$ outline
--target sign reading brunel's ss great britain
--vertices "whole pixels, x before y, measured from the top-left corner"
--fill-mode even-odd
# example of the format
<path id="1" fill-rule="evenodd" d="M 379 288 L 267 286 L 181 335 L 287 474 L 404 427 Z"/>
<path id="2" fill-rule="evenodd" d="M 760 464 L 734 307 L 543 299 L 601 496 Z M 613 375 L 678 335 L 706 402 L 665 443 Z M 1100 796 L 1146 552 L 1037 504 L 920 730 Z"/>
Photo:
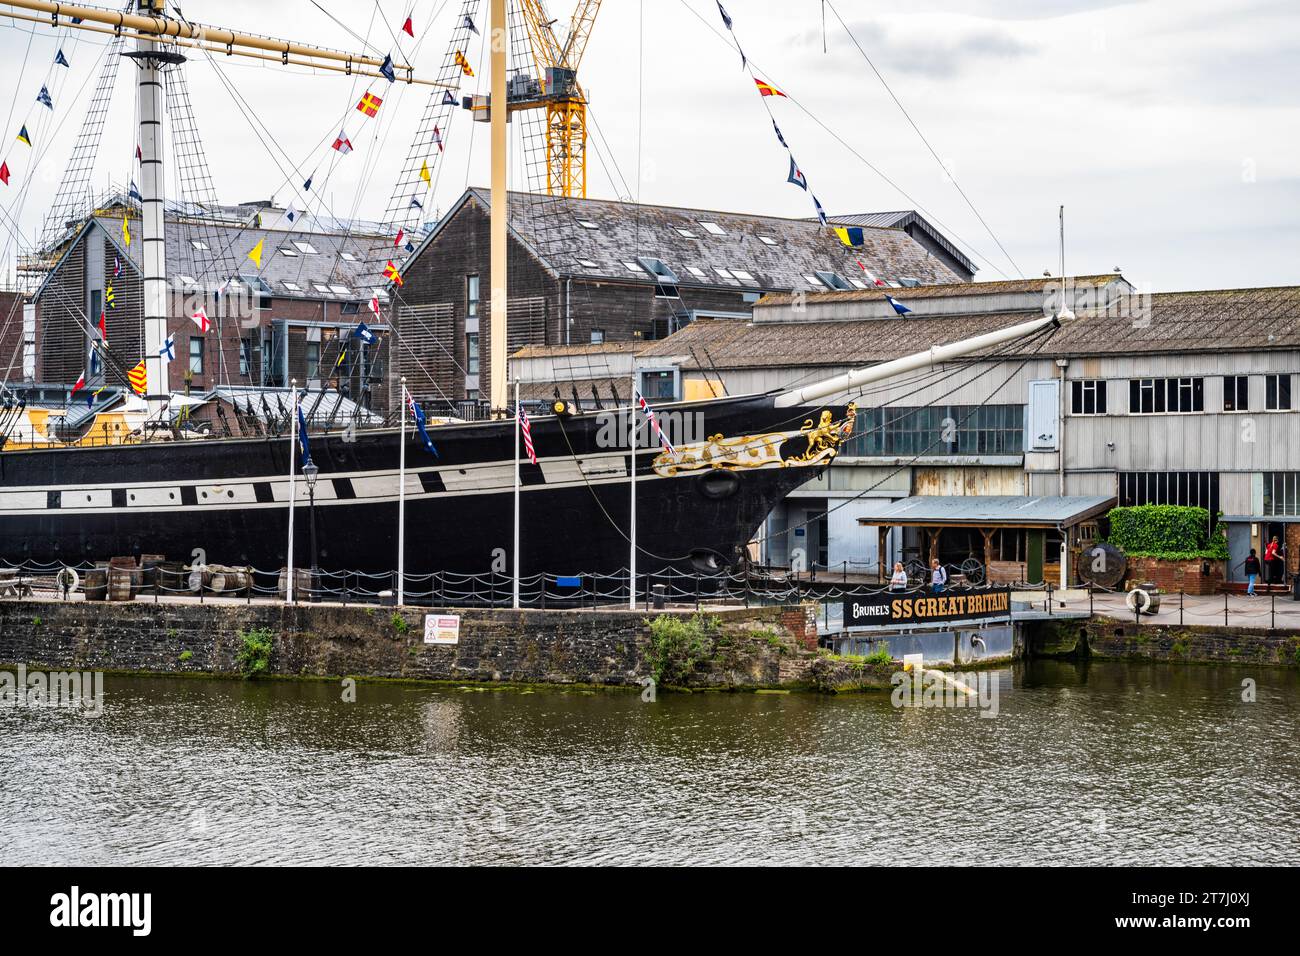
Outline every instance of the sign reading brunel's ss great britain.
<path id="1" fill-rule="evenodd" d="M 844 599 L 843 620 L 845 628 L 910 625 L 942 622 L 1003 619 L 1010 616 L 1010 587 L 986 587 L 962 591 L 954 591 L 937 594 L 888 592 Z"/>

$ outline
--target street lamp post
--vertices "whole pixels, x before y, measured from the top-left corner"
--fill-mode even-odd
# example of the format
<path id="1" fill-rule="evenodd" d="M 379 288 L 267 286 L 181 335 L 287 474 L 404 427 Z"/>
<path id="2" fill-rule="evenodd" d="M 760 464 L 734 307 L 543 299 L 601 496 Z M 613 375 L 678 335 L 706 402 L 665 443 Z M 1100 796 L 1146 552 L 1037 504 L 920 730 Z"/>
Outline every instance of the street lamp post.
<path id="1" fill-rule="evenodd" d="M 311 596 L 310 600 L 319 601 L 319 591 L 317 586 L 318 574 L 318 563 L 316 529 L 314 506 L 314 490 L 319 471 L 313 460 L 309 459 L 302 467 L 302 473 L 307 484 L 309 495 L 309 515 L 311 558 L 311 573 L 310 578 Z"/>

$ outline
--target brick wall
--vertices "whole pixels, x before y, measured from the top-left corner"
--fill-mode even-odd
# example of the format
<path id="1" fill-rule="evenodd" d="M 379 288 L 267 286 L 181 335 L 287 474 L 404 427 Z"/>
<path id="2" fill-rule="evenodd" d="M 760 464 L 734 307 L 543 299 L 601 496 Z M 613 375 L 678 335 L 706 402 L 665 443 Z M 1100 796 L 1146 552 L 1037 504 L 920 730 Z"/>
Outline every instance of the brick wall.
<path id="1" fill-rule="evenodd" d="M 1223 562 L 1194 560 L 1190 561 L 1172 561 L 1149 558 L 1128 558 L 1127 587 L 1131 588 L 1152 581 L 1163 591 L 1173 593 L 1181 591 L 1187 594 L 1206 595 L 1217 593 L 1224 580 Z M 1209 574 L 1202 574 L 1204 564 L 1208 566 Z"/>

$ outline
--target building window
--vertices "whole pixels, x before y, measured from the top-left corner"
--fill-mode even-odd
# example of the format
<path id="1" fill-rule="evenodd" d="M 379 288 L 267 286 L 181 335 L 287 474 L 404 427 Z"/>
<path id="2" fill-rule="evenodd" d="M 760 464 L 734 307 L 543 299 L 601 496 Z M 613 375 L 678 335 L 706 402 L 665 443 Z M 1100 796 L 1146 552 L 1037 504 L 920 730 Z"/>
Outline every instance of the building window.
<path id="1" fill-rule="evenodd" d="M 1226 376 L 1224 380 L 1224 396 L 1223 411 L 1228 412 L 1243 412 L 1249 410 L 1249 392 L 1247 376 Z"/>
<path id="2" fill-rule="evenodd" d="M 1025 445 L 1024 405 L 940 406 L 875 408 L 859 412 L 854 436 L 842 446 L 841 455 L 873 457 L 967 455 L 1023 455 Z"/>
<path id="3" fill-rule="evenodd" d="M 467 302 L 466 315 L 470 318 L 476 318 L 479 314 L 480 290 L 480 277 L 477 275 L 469 275 L 466 280 L 467 296 Z"/>
<path id="4" fill-rule="evenodd" d="M 246 378 L 250 375 L 252 342 L 251 338 L 241 338 L 239 344 L 239 375 Z"/>
<path id="5" fill-rule="evenodd" d="M 191 336 L 189 339 L 189 371 L 194 374 L 203 374 L 204 347 L 204 339 L 199 336 Z"/>
<path id="6" fill-rule="evenodd" d="M 1203 412 L 1203 378 L 1146 379 L 1130 380 L 1130 414 L 1150 414 Z"/>
<path id="7" fill-rule="evenodd" d="M 590 344 L 603 344 L 605 341 L 605 333 L 603 329 L 595 328 L 590 329 Z"/>
<path id="8" fill-rule="evenodd" d="M 319 377 L 321 351 L 321 342 L 306 342 L 306 377 L 309 379 L 315 379 Z"/>
<path id="9" fill-rule="evenodd" d="M 1300 472 L 1263 473 L 1263 498 L 1262 515 L 1267 516 L 1291 516 L 1300 515 Z"/>
<path id="10" fill-rule="evenodd" d="M 466 369 L 468 375 L 478 375 L 480 370 L 479 341 L 479 333 L 475 332 L 466 333 L 466 344 L 467 362 Z"/>
<path id="11" fill-rule="evenodd" d="M 1077 380 L 1071 383 L 1072 388 L 1071 397 L 1071 414 L 1076 415 L 1105 415 L 1107 410 L 1106 401 L 1106 380 Z"/>
<path id="12" fill-rule="evenodd" d="M 1266 410 L 1288 410 L 1292 409 L 1291 388 L 1291 374 L 1272 374 L 1265 376 L 1265 383 L 1266 399 L 1265 404 Z"/>
<path id="13" fill-rule="evenodd" d="M 671 402 L 677 400 L 676 391 L 676 376 L 672 370 L 644 370 L 639 373 L 641 392 L 648 402 Z"/>
<path id="14" fill-rule="evenodd" d="M 1211 531 L 1217 522 L 1219 507 L 1219 474 L 1215 472 L 1137 472 L 1119 474 L 1119 505 L 1123 507 L 1152 504 L 1157 505 L 1176 505 L 1202 507 L 1208 511 Z"/>

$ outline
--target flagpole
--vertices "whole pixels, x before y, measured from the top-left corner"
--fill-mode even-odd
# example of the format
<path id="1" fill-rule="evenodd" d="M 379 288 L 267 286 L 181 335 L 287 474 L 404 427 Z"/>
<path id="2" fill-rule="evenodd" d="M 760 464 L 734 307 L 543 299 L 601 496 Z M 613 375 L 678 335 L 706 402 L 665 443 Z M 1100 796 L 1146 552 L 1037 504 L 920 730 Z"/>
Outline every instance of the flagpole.
<path id="1" fill-rule="evenodd" d="M 289 452 L 289 505 L 287 565 L 286 600 L 289 604 L 294 603 L 294 522 L 296 498 L 295 478 L 297 449 L 297 397 L 296 378 L 291 383 L 291 442 Z"/>
<path id="2" fill-rule="evenodd" d="M 521 429 L 519 395 L 519 382 L 517 377 L 514 384 L 515 420 L 514 514 L 513 537 L 514 577 L 513 586 L 513 609 L 520 610 L 520 584 L 521 563 L 520 559 L 521 487 L 521 470 L 520 466 L 521 446 Z M 543 577 L 543 588 L 546 582 Z"/>
<path id="3" fill-rule="evenodd" d="M 637 566 L 637 505 L 636 482 L 637 456 L 637 376 L 634 368 L 632 379 L 632 387 L 630 405 L 630 446 L 631 450 L 630 493 L 629 609 L 635 611 L 637 607 L 637 588 L 636 584 Z"/>
<path id="4" fill-rule="evenodd" d="M 402 392 L 399 464 L 399 486 L 398 571 L 397 606 L 404 606 L 405 562 L 405 511 L 406 423 L 408 393 L 405 376 L 400 379 Z"/>

